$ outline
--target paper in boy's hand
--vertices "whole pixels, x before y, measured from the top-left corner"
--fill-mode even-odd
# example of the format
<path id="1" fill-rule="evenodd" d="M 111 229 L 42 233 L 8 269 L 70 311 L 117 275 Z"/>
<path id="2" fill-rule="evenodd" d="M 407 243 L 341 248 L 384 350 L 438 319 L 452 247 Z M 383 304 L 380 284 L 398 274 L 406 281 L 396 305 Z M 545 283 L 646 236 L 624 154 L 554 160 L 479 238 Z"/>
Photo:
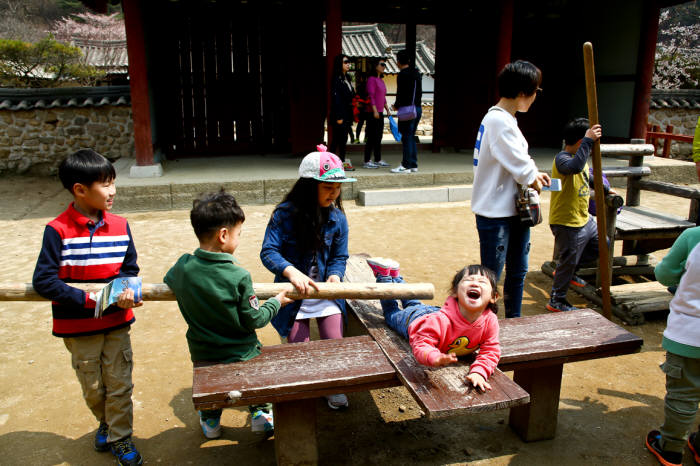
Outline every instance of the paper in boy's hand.
<path id="1" fill-rule="evenodd" d="M 125 290 L 131 288 L 134 292 L 134 302 L 140 302 L 142 299 L 142 281 L 140 277 L 121 277 L 113 280 L 98 292 L 95 300 L 96 304 L 94 318 L 100 318 L 105 310 L 111 305 L 117 303 L 119 295 Z"/>

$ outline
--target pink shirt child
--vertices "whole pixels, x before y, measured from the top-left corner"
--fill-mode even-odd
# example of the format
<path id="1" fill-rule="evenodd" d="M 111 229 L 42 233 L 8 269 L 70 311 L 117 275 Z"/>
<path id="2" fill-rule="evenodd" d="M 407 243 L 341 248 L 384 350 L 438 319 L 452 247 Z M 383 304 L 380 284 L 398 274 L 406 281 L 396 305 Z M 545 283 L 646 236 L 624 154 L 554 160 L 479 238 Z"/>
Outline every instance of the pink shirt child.
<path id="1" fill-rule="evenodd" d="M 385 98 L 387 91 L 386 86 L 383 80 L 375 76 L 368 77 L 367 85 L 367 89 L 368 95 L 370 99 L 371 105 L 374 105 L 379 113 L 383 112 L 386 105 L 386 98 Z M 371 106 L 370 107 L 370 111 L 372 111 Z"/>
<path id="2" fill-rule="evenodd" d="M 408 327 L 409 342 L 416 360 L 420 363 L 429 366 L 434 366 L 440 353 L 454 353 L 459 357 L 480 350 L 470 368 L 470 372 L 479 374 L 485 379 L 491 376 L 498 364 L 501 352 L 499 342 L 499 326 L 497 317 L 491 310 L 487 309 L 472 323 L 468 322 L 460 313 L 457 300 L 450 295 L 439 312 L 431 313 L 417 319 Z"/>

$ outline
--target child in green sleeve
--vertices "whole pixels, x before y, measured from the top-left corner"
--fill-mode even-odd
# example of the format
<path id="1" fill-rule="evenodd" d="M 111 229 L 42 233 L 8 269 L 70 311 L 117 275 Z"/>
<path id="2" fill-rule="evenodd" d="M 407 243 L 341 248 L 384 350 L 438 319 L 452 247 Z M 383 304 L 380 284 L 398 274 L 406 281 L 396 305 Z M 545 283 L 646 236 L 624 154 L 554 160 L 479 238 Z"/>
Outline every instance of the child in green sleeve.
<path id="1" fill-rule="evenodd" d="M 233 196 L 221 190 L 220 192 L 207 194 L 194 201 L 190 216 L 192 226 L 201 246 L 192 254 L 184 254 L 166 274 L 164 281 L 174 292 L 181 312 L 188 325 L 186 336 L 192 361 L 225 363 L 248 360 L 260 354 L 262 346 L 257 337 L 256 330 L 268 324 L 282 306 L 292 302 L 283 291 L 260 306 L 254 291 L 250 273 L 236 263 L 233 254 L 239 244 L 241 228 L 246 217 Z M 250 407 L 253 431 L 263 431 L 270 437 L 273 433 L 273 422 L 271 404 Z M 213 439 L 221 436 L 220 420 L 222 409 L 200 411 L 200 424 L 206 438 Z"/>

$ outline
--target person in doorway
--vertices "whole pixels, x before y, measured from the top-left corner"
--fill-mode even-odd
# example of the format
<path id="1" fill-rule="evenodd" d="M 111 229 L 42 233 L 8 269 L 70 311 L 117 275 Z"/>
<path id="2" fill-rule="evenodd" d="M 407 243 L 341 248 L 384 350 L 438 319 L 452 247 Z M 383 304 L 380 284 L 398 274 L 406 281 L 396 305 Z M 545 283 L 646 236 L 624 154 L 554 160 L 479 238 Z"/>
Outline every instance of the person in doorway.
<path id="1" fill-rule="evenodd" d="M 338 155 L 343 164 L 345 170 L 354 170 L 351 161 L 345 159 L 347 140 L 352 128 L 353 116 L 353 110 L 352 103 L 355 91 L 352 85 L 348 74 L 351 64 L 350 58 L 343 54 L 339 54 L 334 59 L 332 76 L 331 81 L 331 107 L 329 120 L 332 131 L 330 146 L 330 151 Z"/>
<path id="2" fill-rule="evenodd" d="M 370 102 L 371 113 L 367 121 L 367 142 L 365 146 L 364 162 L 363 167 L 371 169 L 387 167 L 390 165 L 381 159 L 381 145 L 384 127 L 384 111 L 389 112 L 389 108 L 386 99 L 386 86 L 383 80 L 386 63 L 386 59 L 380 59 L 373 62 L 367 82 L 367 90 Z M 372 152 L 374 153 L 374 161 L 371 160 Z"/>
<path id="3" fill-rule="evenodd" d="M 415 136 L 418 124 L 422 115 L 421 99 L 422 101 L 422 79 L 421 75 L 410 63 L 408 51 L 402 50 L 397 53 L 397 63 L 400 71 L 397 77 L 397 96 L 393 106 L 396 111 L 401 107 L 414 106 L 416 117 L 409 120 L 398 121 L 398 125 L 401 136 L 403 155 L 401 164 L 397 167 L 391 170 L 394 173 L 410 173 L 418 171 L 417 156 L 417 146 Z"/>

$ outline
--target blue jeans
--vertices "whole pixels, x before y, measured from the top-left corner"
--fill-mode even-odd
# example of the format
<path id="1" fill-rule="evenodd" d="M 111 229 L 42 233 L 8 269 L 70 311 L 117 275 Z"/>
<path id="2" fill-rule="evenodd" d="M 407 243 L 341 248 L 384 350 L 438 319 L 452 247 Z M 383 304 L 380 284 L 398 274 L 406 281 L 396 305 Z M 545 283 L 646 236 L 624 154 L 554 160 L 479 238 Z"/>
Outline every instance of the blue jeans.
<path id="1" fill-rule="evenodd" d="M 439 311 L 439 307 L 424 305 L 421 301 L 413 299 L 409 300 L 401 300 L 402 308 L 399 308 L 397 300 L 391 299 L 386 300 L 380 300 L 384 315 L 387 325 L 408 340 L 408 328 L 412 322 L 421 316 Z M 404 283 L 402 277 L 393 278 L 388 276 L 378 275 L 376 281 L 379 283 Z"/>
<path id="2" fill-rule="evenodd" d="M 415 139 L 415 135 L 417 127 L 422 115 L 422 109 L 421 105 L 415 105 L 417 115 L 414 119 L 407 121 L 398 121 L 398 127 L 402 136 L 401 138 L 403 150 L 403 156 L 401 165 L 405 168 L 417 168 L 417 145 Z"/>
<path id="3" fill-rule="evenodd" d="M 518 216 L 499 218 L 488 218 L 476 214 L 476 223 L 479 236 L 481 263 L 495 272 L 497 278 L 499 280 L 505 264 L 506 272 L 503 289 L 505 313 L 507 318 L 521 316 L 522 299 L 525 277 L 528 270 L 528 260 L 530 245 L 530 231 L 529 227 L 522 226 Z"/>

